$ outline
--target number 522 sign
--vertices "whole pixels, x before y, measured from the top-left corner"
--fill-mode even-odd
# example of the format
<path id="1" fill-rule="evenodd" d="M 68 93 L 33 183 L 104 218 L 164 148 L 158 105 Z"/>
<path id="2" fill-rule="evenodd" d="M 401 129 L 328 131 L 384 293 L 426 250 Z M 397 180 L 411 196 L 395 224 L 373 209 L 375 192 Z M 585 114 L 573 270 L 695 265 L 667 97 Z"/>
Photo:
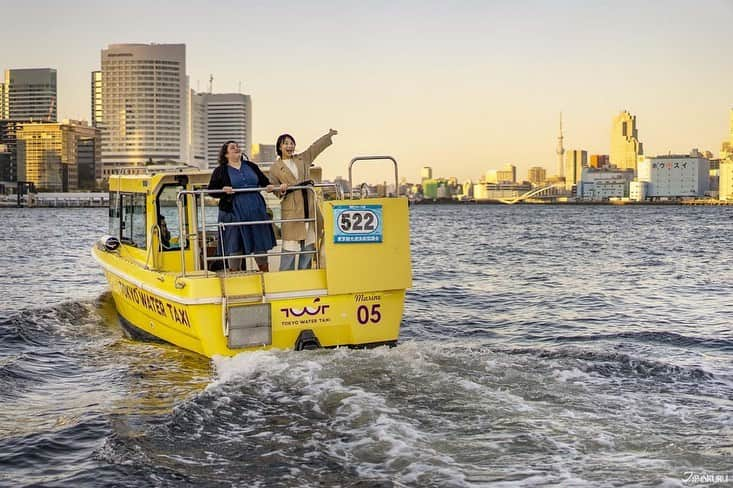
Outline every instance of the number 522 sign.
<path id="1" fill-rule="evenodd" d="M 382 212 L 382 205 L 336 205 L 333 207 L 334 225 L 334 243 L 381 243 L 383 239 Z"/>

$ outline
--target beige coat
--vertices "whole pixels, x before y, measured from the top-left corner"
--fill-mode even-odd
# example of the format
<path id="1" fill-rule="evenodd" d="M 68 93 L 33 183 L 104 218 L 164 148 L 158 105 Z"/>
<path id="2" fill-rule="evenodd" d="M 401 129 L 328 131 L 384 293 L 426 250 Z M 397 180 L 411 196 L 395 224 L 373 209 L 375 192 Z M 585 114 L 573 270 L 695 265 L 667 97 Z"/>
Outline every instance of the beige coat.
<path id="1" fill-rule="evenodd" d="M 273 185 L 279 185 L 283 183 L 292 186 L 300 182 L 310 179 L 310 165 L 322 151 L 332 144 L 330 133 L 321 137 L 303 152 L 292 156 L 296 166 L 298 175 L 294 174 L 280 158 L 272 165 L 269 171 L 269 179 Z M 305 218 L 305 205 L 302 192 L 296 190 L 285 195 L 281 201 L 282 219 L 292 219 Z M 306 239 L 306 227 L 304 222 L 282 222 L 282 240 L 298 241 Z M 320 211 L 315 208 L 313 192 L 308 191 L 309 211 L 309 218 L 313 218 L 318 211 L 318 228 L 317 236 L 321 234 L 322 219 Z"/>

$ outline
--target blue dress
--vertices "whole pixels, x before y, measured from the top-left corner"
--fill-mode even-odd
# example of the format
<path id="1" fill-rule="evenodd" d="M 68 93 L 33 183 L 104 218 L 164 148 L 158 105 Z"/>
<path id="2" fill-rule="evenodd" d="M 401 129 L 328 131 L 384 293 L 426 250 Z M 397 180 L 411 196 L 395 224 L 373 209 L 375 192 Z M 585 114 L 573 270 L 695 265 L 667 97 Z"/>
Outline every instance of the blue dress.
<path id="1" fill-rule="evenodd" d="M 223 238 L 224 251 L 227 255 L 264 253 L 273 248 L 276 243 L 271 224 L 259 224 L 255 225 L 228 226 L 224 229 Z M 243 192 L 234 194 L 233 201 L 233 212 L 219 211 L 219 222 L 225 223 L 272 220 L 266 212 L 265 200 L 259 192 Z M 246 163 L 242 163 L 240 170 L 227 165 L 228 173 L 232 188 L 237 189 L 258 187 L 258 179 L 256 174 Z"/>

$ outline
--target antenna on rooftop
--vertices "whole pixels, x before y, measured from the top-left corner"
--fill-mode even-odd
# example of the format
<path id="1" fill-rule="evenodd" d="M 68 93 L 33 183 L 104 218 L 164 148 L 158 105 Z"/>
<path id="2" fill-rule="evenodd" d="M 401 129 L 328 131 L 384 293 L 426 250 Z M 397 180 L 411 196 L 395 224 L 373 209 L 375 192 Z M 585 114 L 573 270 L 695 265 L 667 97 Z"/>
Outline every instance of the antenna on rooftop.
<path id="1" fill-rule="evenodd" d="M 209 93 L 213 93 L 213 78 L 214 80 L 213 74 L 210 74 L 209 81 Z"/>

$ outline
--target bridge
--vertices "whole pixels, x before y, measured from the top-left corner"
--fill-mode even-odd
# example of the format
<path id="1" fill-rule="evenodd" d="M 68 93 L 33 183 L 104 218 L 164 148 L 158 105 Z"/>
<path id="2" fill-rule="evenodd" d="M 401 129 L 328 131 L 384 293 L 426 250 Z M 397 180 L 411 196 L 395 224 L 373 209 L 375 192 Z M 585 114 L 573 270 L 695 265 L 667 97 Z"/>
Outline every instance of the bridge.
<path id="1" fill-rule="evenodd" d="M 542 198 L 554 198 L 558 196 L 557 189 L 564 188 L 564 183 L 553 183 L 555 184 L 548 185 L 538 188 L 533 189 L 512 199 L 499 199 L 498 201 L 502 203 L 511 205 L 528 199 L 533 197 Z"/>

